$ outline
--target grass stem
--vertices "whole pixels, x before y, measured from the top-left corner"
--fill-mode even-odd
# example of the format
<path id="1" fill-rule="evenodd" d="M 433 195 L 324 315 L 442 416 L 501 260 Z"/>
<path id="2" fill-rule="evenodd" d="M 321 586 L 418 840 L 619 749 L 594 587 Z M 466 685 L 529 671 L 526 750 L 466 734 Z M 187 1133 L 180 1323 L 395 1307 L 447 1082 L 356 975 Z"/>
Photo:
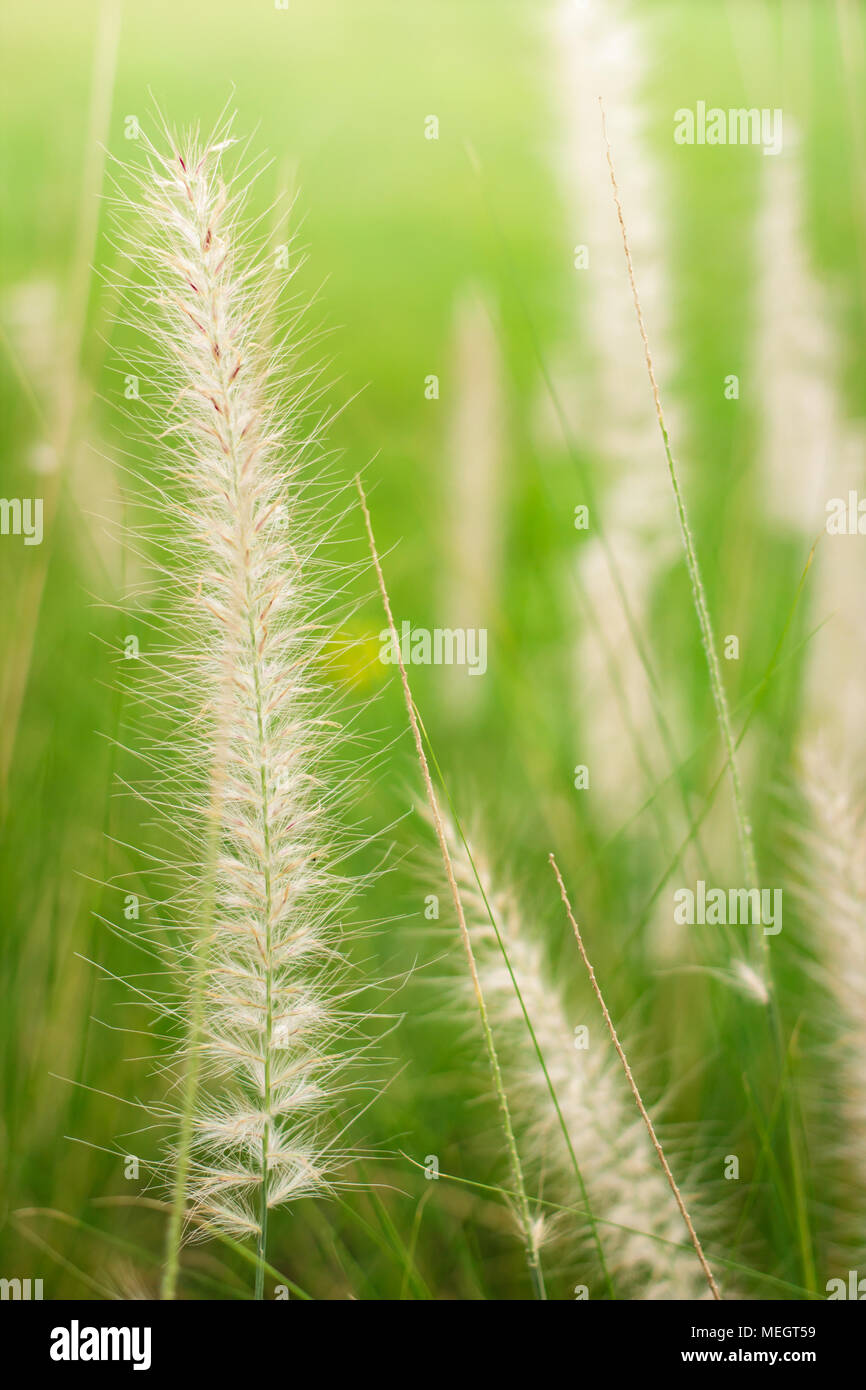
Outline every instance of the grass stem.
<path id="1" fill-rule="evenodd" d="M 430 809 L 475 994 L 494 1087 L 500 1110 L 505 1140 L 517 1193 L 518 1218 L 523 1234 L 530 1277 L 536 1297 L 543 1300 L 547 1296 L 537 1243 L 507 1096 L 461 898 L 449 849 L 444 825 L 433 785 L 418 719 L 410 688 L 372 527 L 368 504 L 360 478 L 357 474 L 355 480 L 360 500 L 370 550 L 394 650 L 397 656 L 404 699 Z"/>
<path id="2" fill-rule="evenodd" d="M 713 1296 L 717 1300 L 721 1300 L 722 1296 L 704 1253 L 698 1236 L 679 1188 L 668 1163 L 652 1122 L 644 1104 L 598 983 L 569 900 L 566 889 L 555 858 L 551 852 L 549 860 L 558 884 L 568 919 L 572 927 L 582 959 L 587 970 L 592 988 L 600 1005 L 608 1030 L 624 1070 L 629 1086 L 674 1196 Z"/>

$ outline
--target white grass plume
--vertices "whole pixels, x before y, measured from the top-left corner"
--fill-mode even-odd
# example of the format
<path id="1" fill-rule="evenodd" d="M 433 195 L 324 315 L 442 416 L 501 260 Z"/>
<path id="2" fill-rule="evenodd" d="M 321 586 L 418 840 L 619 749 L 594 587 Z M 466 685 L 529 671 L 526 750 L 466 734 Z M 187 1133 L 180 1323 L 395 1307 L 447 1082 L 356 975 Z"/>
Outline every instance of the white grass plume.
<path id="1" fill-rule="evenodd" d="M 452 357 L 453 390 L 446 436 L 445 540 L 448 547 L 439 585 L 439 602 L 451 625 L 467 628 L 489 627 L 497 618 L 501 605 L 507 446 L 507 423 L 501 354 L 497 333 L 496 303 L 475 284 L 463 288 L 454 306 Z M 444 694 L 454 715 L 470 714 L 480 698 L 479 681 L 466 681 L 464 672 L 443 668 Z"/>
<path id="2" fill-rule="evenodd" d="M 658 192 L 665 179 L 647 135 L 643 96 L 652 38 L 632 5 L 618 0 L 588 0 L 580 6 L 561 0 L 552 11 L 555 77 L 561 128 L 557 164 L 574 239 L 590 248 L 591 273 L 574 275 L 580 298 L 580 343 L 588 344 L 576 383 L 571 365 L 563 387 L 563 397 L 575 396 L 573 431 L 575 439 L 605 464 L 604 525 L 633 621 L 645 632 L 655 584 L 678 561 L 677 538 L 671 527 L 667 483 L 657 467 L 658 434 L 646 386 L 646 369 L 635 336 L 633 306 L 622 273 L 622 258 L 599 127 L 597 92 L 604 92 L 617 127 L 630 194 L 630 221 L 647 282 L 647 309 L 665 376 L 674 376 L 677 356 L 671 322 L 672 282 L 663 201 Z M 660 742 L 646 676 L 602 540 L 592 535 L 582 542 L 575 562 L 579 587 L 591 596 L 605 640 L 576 613 L 580 634 L 574 655 L 574 682 L 587 733 L 610 751 L 594 770 L 593 785 L 608 834 L 621 826 L 624 809 L 642 801 L 644 789 L 634 770 L 634 745 L 642 749 L 647 788 L 654 791 L 670 767 L 670 754 Z M 668 860 L 684 833 L 674 806 L 664 808 L 673 823 L 663 848 Z M 611 663 L 623 695 L 610 699 Z M 674 418 L 678 438 L 682 438 L 686 421 Z"/>
<path id="3" fill-rule="evenodd" d="M 144 324 L 155 342 L 160 388 L 156 416 L 164 415 L 165 467 L 154 510 L 166 508 L 177 531 L 159 577 L 177 599 L 176 645 L 151 662 L 145 697 L 156 707 L 185 705 L 191 717 L 174 731 L 180 748 L 149 749 L 155 799 L 177 829 L 190 869 L 178 862 L 172 915 L 178 926 L 174 958 L 182 978 L 179 1002 L 165 1011 L 187 1034 L 174 1205 L 190 1223 L 254 1239 L 263 1260 L 270 1209 L 327 1188 L 341 1157 L 326 1117 L 346 1096 L 345 1068 L 361 1051 L 360 1024 L 339 952 L 342 909 L 355 886 L 337 873 L 346 852 L 332 809 L 347 780 L 333 774 L 342 736 L 315 670 L 328 631 L 323 614 L 323 570 L 314 516 L 329 491 L 318 441 L 322 423 L 306 424 L 316 403 L 315 378 L 298 369 L 299 320 L 292 323 L 284 352 L 271 356 L 265 337 L 269 276 L 245 212 L 249 173 L 225 174 L 223 164 L 234 141 L 226 127 L 209 139 L 165 133 L 160 148 L 147 141 L 134 199 L 145 211 L 144 249 L 133 246 L 132 257 L 147 277 Z"/>
<path id="4" fill-rule="evenodd" d="M 841 354 L 831 300 L 811 264 L 805 228 L 805 184 L 801 140 L 789 120 L 785 132 L 785 150 L 779 157 L 763 160 L 760 169 L 762 187 L 760 214 L 756 224 L 757 269 L 755 367 L 761 395 L 761 466 L 762 506 L 775 523 L 805 534 L 811 541 L 819 528 L 845 421 L 837 381 Z"/>
<path id="5" fill-rule="evenodd" d="M 805 796 L 810 821 L 799 841 L 800 893 L 808 919 L 814 926 L 813 944 L 817 959 L 819 979 L 833 1001 L 834 1038 L 830 1072 L 844 1123 L 834 1125 L 831 1143 L 850 1176 L 855 1189 L 853 1205 L 861 1216 L 866 1209 L 866 819 L 862 798 L 857 798 L 848 779 L 833 765 L 824 746 L 814 743 L 803 752 L 800 785 Z"/>
<path id="6" fill-rule="evenodd" d="M 605 747 L 607 755 L 593 767 L 593 795 L 605 834 L 613 836 L 641 805 L 648 808 L 641 820 L 657 834 L 664 863 L 680 862 L 686 877 L 715 876 L 707 861 L 708 835 L 694 831 L 693 799 L 681 766 L 683 749 L 696 738 L 687 709 L 675 691 L 662 698 L 658 672 L 647 642 L 657 587 L 679 562 L 677 535 L 671 526 L 669 485 L 658 467 L 658 428 L 647 389 L 646 366 L 635 333 L 634 307 L 622 269 L 622 249 L 599 124 L 598 93 L 605 93 L 629 191 L 629 217 L 660 369 L 668 379 L 676 375 L 679 354 L 670 311 L 675 289 L 664 193 L 665 176 L 649 137 L 644 88 L 651 69 L 653 34 L 645 16 L 628 0 L 558 0 L 551 13 L 559 126 L 557 165 L 573 240 L 589 249 L 589 271 L 574 273 L 577 337 L 555 370 L 558 427 L 592 456 L 592 475 L 600 480 L 588 534 L 583 537 L 564 578 L 575 597 L 572 690 L 583 737 Z M 647 924 L 650 950 L 667 959 L 682 953 L 682 934 L 668 914 L 656 913 Z M 678 440 L 689 437 L 683 402 L 674 399 L 670 411 Z M 575 377 L 575 344 L 581 357 Z M 585 486 L 581 501 L 593 501 Z"/>
<path id="7" fill-rule="evenodd" d="M 471 857 L 453 823 L 448 823 L 449 842 L 492 1025 L 503 1056 L 503 1070 L 524 1146 L 534 1152 L 548 1192 L 565 1204 L 581 1205 L 574 1169 L 518 999 L 484 900 L 485 895 L 500 933 L 562 1113 L 599 1232 L 601 1246 L 618 1295 L 656 1299 L 699 1299 L 708 1296 L 708 1287 L 692 1249 L 686 1245 L 682 1221 L 616 1057 L 600 1027 L 590 1029 L 591 1045 L 587 1050 L 575 1049 L 575 1021 L 549 968 L 541 943 L 530 932 L 513 893 L 494 886 L 487 860 L 470 840 Z M 473 859 L 485 892 L 481 893 L 472 865 Z M 550 1233 L 563 1225 L 555 1220 Z"/>

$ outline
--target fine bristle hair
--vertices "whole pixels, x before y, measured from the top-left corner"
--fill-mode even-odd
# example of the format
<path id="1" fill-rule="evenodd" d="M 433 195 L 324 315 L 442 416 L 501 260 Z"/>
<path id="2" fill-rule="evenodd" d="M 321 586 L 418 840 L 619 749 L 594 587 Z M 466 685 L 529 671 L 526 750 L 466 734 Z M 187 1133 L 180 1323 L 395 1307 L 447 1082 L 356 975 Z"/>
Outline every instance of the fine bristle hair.
<path id="1" fill-rule="evenodd" d="M 794 840 L 798 869 L 798 894 L 812 932 L 818 977 L 832 1002 L 831 1067 L 831 1113 L 843 1112 L 845 1125 L 834 1124 L 825 1146 L 838 1158 L 849 1179 L 852 1206 L 861 1217 L 866 1207 L 866 956 L 866 832 L 861 780 L 835 765 L 822 744 L 815 743 L 803 749 L 799 784 L 805 800 L 807 823 Z"/>
<path id="2" fill-rule="evenodd" d="M 707 1298 L 708 1288 L 668 1186 L 611 1046 L 599 1027 L 590 1029 L 591 1046 L 577 1051 L 573 1024 L 563 992 L 552 976 L 541 942 L 529 932 L 514 892 L 497 881 L 474 837 L 468 850 L 452 821 L 447 832 L 456 874 L 478 960 L 478 968 L 503 1062 L 503 1071 L 519 1129 L 519 1142 L 542 1179 L 546 1195 L 565 1205 L 584 1206 L 575 1177 L 578 1169 L 607 1271 L 619 1296 L 658 1300 Z M 605 1272 L 588 1244 L 585 1253 L 592 1297 L 602 1294 Z M 574 1238 L 573 1219 L 562 1214 L 546 1222 L 547 1237 L 555 1242 L 567 1230 L 570 1243 Z M 523 1011 L 528 1015 L 548 1074 L 545 1078 Z M 561 1116 L 552 1102 L 551 1089 L 555 1092 Z M 563 1134 L 563 1124 L 568 1133 L 573 1157 Z"/>
<path id="3" fill-rule="evenodd" d="M 299 260 L 275 284 L 274 257 L 247 208 L 256 165 L 246 167 L 229 119 L 206 139 L 195 130 L 179 138 L 164 125 L 157 143 L 140 135 L 141 160 L 118 178 L 121 236 L 133 266 L 128 295 L 136 325 L 152 345 L 153 366 L 141 395 L 159 445 L 155 479 L 151 463 L 132 469 L 153 522 L 146 529 L 157 605 L 168 606 L 161 649 L 144 651 L 136 673 L 144 736 L 137 749 L 149 776 L 137 789 L 175 845 L 163 865 L 170 888 L 154 908 L 168 940 L 171 987 L 145 995 L 173 1034 L 173 1195 L 164 1296 L 174 1296 L 180 1235 L 217 1229 L 258 1246 L 257 1295 L 261 1294 L 270 1209 L 329 1189 L 347 1156 L 340 1146 L 349 1119 L 351 1072 L 366 1048 L 359 999 L 366 980 L 348 976 L 344 915 L 359 882 L 344 875 L 352 845 L 336 808 L 354 785 L 343 723 L 323 678 L 323 649 L 335 625 L 334 601 L 346 579 L 321 551 L 338 485 L 321 440 L 319 368 L 300 365 L 311 338 L 294 303 L 283 341 L 270 343 L 277 295 Z"/>

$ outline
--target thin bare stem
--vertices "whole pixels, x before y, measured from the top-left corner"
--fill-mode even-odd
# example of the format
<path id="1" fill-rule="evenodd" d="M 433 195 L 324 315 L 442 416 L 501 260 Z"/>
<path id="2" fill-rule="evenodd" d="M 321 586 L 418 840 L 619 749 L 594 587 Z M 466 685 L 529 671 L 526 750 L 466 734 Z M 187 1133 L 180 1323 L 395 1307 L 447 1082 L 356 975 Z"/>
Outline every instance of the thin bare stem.
<path id="1" fill-rule="evenodd" d="M 447 841 L 447 836 L 435 793 L 416 711 L 409 684 L 373 532 L 369 510 L 360 476 L 356 474 L 355 481 L 358 491 L 370 549 L 393 646 L 397 656 L 404 698 L 429 805 L 474 989 L 495 1091 L 501 1112 L 504 1134 L 518 1196 L 518 1212 L 526 1246 L 527 1261 L 536 1295 L 541 1299 L 547 1298 L 537 1242 L 533 1233 L 533 1224 L 509 1106 L 463 906 Z"/>
<path id="2" fill-rule="evenodd" d="M 665 420 L 635 277 L 630 249 L 608 135 L 603 104 L 599 96 L 603 134 L 614 199 L 621 233 L 628 274 L 656 412 L 675 500 L 692 592 L 709 673 L 711 689 L 729 766 L 737 827 L 748 884 L 752 888 L 758 884 L 751 825 L 747 812 L 737 765 L 735 745 L 727 702 L 704 587 L 670 439 Z"/>
<path id="3" fill-rule="evenodd" d="M 714 1298 L 720 1301 L 722 1296 L 703 1251 L 700 1241 L 641 1096 L 596 978 L 595 973 L 586 951 L 581 934 L 570 903 L 564 883 L 553 853 L 550 853 L 549 860 L 559 886 L 563 903 L 594 992 L 597 998 L 613 1043 L 623 1067 L 630 1088 L 687 1228 L 689 1235 Z"/>
<path id="4" fill-rule="evenodd" d="M 693 596 L 709 673 L 711 688 L 729 769 L 738 834 L 748 887 L 757 888 L 758 880 L 752 832 L 743 794 L 736 758 L 736 747 L 702 579 L 664 415 L 636 283 L 631 255 L 607 131 L 603 103 L 599 97 L 606 153 L 631 289 L 658 421 L 675 498 Z M 808 1228 L 798 1123 L 790 1097 L 786 1092 L 785 1111 L 797 1211 L 797 1223 L 806 1285 L 811 1289 L 815 1284 L 814 1262 Z M 768 935 L 761 933 L 763 983 L 770 1001 L 770 1019 L 780 1074 L 784 1071 L 786 1051 L 782 1018 L 773 984 Z"/>

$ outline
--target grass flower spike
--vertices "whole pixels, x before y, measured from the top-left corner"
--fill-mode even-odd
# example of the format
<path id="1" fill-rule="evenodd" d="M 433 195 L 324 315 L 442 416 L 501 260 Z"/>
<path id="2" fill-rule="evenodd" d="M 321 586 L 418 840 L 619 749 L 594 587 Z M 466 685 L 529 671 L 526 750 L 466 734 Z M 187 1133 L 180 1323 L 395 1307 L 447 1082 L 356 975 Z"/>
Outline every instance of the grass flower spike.
<path id="1" fill-rule="evenodd" d="M 148 143 L 138 184 L 147 222 L 146 255 L 134 257 L 148 278 L 147 320 L 166 379 L 168 465 L 164 491 L 188 550 L 179 578 L 179 629 L 186 647 L 170 653 L 158 700 L 183 692 L 192 702 L 192 728 L 184 731 L 193 790 L 189 794 L 192 878 L 185 886 L 191 917 L 181 922 L 175 961 L 180 968 L 186 1044 L 165 1293 L 173 1296 L 181 1228 L 186 1217 L 256 1243 L 260 1260 L 256 1290 L 261 1297 L 269 1213 L 276 1205 L 326 1189 L 337 1158 L 324 1113 L 334 1108 L 358 1024 L 348 1006 L 339 943 L 341 910 L 352 887 L 333 872 L 346 847 L 337 844 L 332 805 L 341 785 L 330 760 L 338 733 L 315 667 L 325 637 L 313 514 L 326 489 L 318 457 L 315 478 L 308 471 L 319 433 L 304 426 L 313 393 L 295 364 L 297 322 L 285 349 L 272 355 L 263 338 L 269 320 L 267 254 L 250 247 L 244 214 L 249 176 L 223 174 L 232 136 L 177 141 L 167 130 L 165 150 Z"/>
<path id="2" fill-rule="evenodd" d="M 611 1048 L 602 1039 L 585 1051 L 575 1051 L 573 1021 L 561 989 L 553 978 L 539 942 L 528 933 L 515 897 L 495 885 L 487 859 L 473 843 L 470 853 L 453 823 L 448 825 L 449 839 L 457 878 L 478 955 L 479 973 L 489 1005 L 492 1026 L 503 1052 L 503 1067 L 525 1148 L 535 1154 L 548 1195 L 591 1212 L 605 1265 L 619 1296 L 653 1299 L 697 1299 L 707 1297 L 707 1281 L 691 1247 L 665 1178 Z M 592 1296 L 602 1289 L 606 1272 L 588 1246 L 594 1274 Z M 522 1008 L 530 1017 L 549 1080 L 543 1075 Z M 563 1121 L 560 1125 L 551 1103 L 550 1084 L 554 1089 Z M 580 1168 L 582 1192 L 575 1182 L 575 1159 Z M 494 920 L 509 960 L 507 965 L 498 941 Z M 563 1141 L 562 1124 L 567 1131 L 573 1155 Z M 518 982 L 523 1008 L 514 989 Z"/>

